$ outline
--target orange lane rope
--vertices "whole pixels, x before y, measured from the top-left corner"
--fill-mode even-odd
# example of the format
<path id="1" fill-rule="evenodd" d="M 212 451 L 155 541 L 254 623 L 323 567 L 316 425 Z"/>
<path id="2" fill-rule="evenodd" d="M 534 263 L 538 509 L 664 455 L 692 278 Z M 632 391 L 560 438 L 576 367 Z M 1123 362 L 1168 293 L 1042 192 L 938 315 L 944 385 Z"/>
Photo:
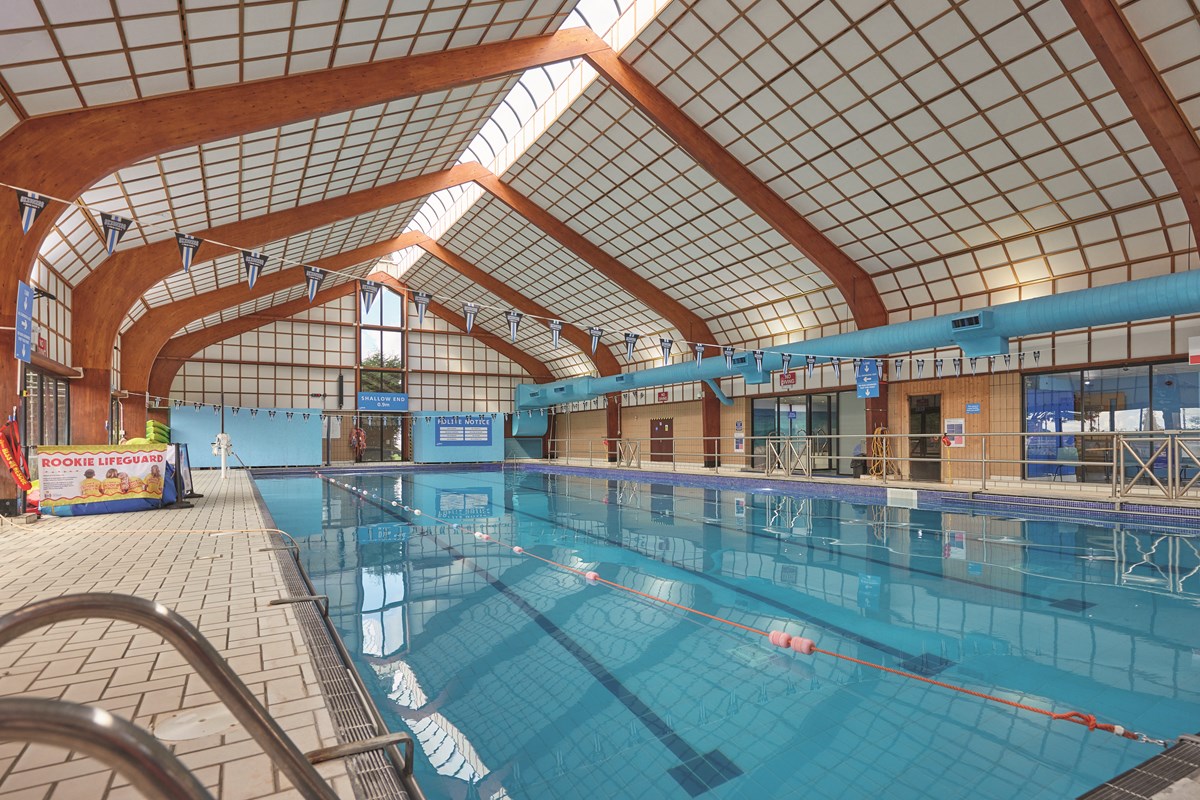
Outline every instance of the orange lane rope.
<path id="1" fill-rule="evenodd" d="M 464 534 L 472 533 L 477 540 L 510 548 L 515 554 L 527 556 L 585 579 L 592 584 L 598 583 L 729 626 L 766 637 L 775 645 L 809 655 L 817 653 L 887 673 L 914 680 L 966 695 L 1044 716 L 1056 721 L 1068 721 L 1084 726 L 1090 731 L 1105 731 L 1126 739 L 1160 745 L 1165 748 L 1170 745 L 1169 741 L 1156 739 L 1115 724 L 1099 722 L 1095 716 L 1077 711 L 1055 713 L 1047 709 L 1015 701 L 856 658 L 814 646 L 812 640 L 791 636 L 781 631 L 766 631 L 696 609 L 601 577 L 594 571 L 585 571 L 530 552 L 519 546 L 513 546 L 482 531 L 467 532 L 460 524 L 443 520 L 392 500 L 391 505 L 449 527 Z M 387 505 L 388 501 L 379 496 L 317 473 L 319 477 L 363 497 L 371 499 L 381 505 Z"/>

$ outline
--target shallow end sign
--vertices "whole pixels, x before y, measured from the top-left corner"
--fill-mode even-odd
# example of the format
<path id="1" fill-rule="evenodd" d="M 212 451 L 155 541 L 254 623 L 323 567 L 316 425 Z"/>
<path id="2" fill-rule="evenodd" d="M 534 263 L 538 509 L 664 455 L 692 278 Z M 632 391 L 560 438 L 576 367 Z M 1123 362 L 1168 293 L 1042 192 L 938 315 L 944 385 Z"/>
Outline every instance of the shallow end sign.
<path id="1" fill-rule="evenodd" d="M 408 411 L 408 395 L 403 393 L 358 392 L 357 397 L 357 408 L 361 411 L 396 411 L 403 412 Z"/>

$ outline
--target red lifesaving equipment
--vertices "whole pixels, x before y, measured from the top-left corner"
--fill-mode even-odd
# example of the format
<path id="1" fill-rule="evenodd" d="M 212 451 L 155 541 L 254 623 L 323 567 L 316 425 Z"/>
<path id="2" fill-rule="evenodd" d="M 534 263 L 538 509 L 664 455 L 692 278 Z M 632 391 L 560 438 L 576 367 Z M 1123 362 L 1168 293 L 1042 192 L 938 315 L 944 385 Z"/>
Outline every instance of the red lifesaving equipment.
<path id="1" fill-rule="evenodd" d="M 27 491 L 33 487 L 28 476 L 28 466 L 21 447 L 19 431 L 14 420 L 10 419 L 0 429 L 0 456 L 17 486 L 23 491 Z"/>

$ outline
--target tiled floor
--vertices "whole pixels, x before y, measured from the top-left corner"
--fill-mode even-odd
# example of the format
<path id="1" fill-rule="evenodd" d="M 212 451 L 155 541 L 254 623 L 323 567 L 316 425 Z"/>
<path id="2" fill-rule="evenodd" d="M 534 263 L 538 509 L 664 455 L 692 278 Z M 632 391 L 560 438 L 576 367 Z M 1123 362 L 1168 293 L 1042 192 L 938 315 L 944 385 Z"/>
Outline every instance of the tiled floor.
<path id="1" fill-rule="evenodd" d="M 263 532 L 214 535 L 205 531 L 263 528 L 247 476 L 234 470 L 223 484 L 217 472 L 195 472 L 196 490 L 206 495 L 191 509 L 165 509 L 132 514 L 42 520 L 30 526 L 0 525 L 0 614 L 37 599 L 78 592 L 117 592 L 152 598 L 176 610 L 199 627 L 303 751 L 337 742 L 300 629 L 289 606 L 268 606 L 285 591 L 272 553 L 258 550 L 269 542 Z M 0 696 L 46 697 L 96 705 L 147 728 L 160 724 L 181 710 L 217 704 L 216 697 L 173 649 L 156 635 L 119 621 L 81 620 L 58 624 L 27 635 L 0 650 Z M 81 800 L 141 797 L 126 781 L 94 760 L 56 748 L 0 740 L 0 798 L 8 800 Z M 226 800 L 300 797 L 240 725 L 224 733 L 177 743 L 171 747 L 216 797 Z M 342 797 L 354 797 L 343 763 L 334 761 L 318 767 Z"/>

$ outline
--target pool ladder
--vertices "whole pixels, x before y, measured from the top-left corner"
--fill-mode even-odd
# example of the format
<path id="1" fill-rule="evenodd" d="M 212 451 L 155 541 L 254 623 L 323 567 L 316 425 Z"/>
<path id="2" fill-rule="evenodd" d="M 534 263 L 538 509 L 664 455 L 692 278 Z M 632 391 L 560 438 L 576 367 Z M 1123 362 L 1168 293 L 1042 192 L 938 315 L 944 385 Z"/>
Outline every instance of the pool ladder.
<path id="1" fill-rule="evenodd" d="M 87 593 L 58 597 L 31 603 L 0 617 L 0 647 L 22 635 L 60 621 L 85 618 L 127 621 L 158 634 L 177 650 L 223 702 L 306 800 L 337 800 L 337 795 L 312 764 L 404 743 L 407 752 L 402 764 L 405 789 L 414 800 L 425 800 L 412 779 L 413 741 L 406 733 L 386 734 L 358 742 L 345 743 L 303 754 L 197 628 L 179 614 L 154 601 L 126 595 Z M 83 752 L 114 768 L 150 800 L 213 800 L 212 795 L 162 743 L 141 728 L 98 708 L 62 701 L 29 698 L 0 699 L 0 728 L 4 740 L 37 742 Z"/>

